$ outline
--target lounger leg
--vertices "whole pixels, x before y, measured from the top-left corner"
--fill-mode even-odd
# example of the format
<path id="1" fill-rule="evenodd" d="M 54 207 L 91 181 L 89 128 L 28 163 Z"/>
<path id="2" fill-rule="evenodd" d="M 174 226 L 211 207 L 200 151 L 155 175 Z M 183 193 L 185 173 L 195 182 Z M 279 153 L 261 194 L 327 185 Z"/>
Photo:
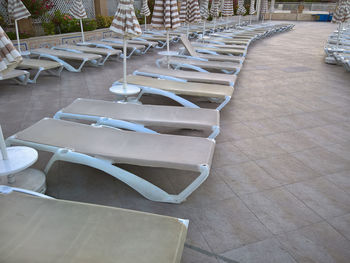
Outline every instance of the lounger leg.
<path id="1" fill-rule="evenodd" d="M 32 80 L 28 79 L 28 82 L 31 83 L 36 83 L 36 81 L 41 72 L 45 69 L 43 68 L 41 66 Z"/>
<path id="2" fill-rule="evenodd" d="M 83 62 L 78 69 L 75 68 L 71 65 L 55 56 L 50 55 L 46 54 L 37 54 L 39 55 L 39 59 L 42 58 L 47 58 L 55 61 L 61 63 L 61 65 L 69 71 L 72 72 L 80 72 L 82 67 L 86 62 L 86 58 Z"/>
<path id="3" fill-rule="evenodd" d="M 225 107 L 227 103 L 231 100 L 231 96 L 225 96 L 225 100 L 215 109 L 219 111 L 224 107 Z"/>
<path id="4" fill-rule="evenodd" d="M 45 168 L 45 172 L 48 172 L 54 162 L 59 160 L 86 165 L 103 171 L 109 174 L 128 185 L 149 200 L 160 202 L 177 203 L 181 203 L 195 190 L 205 181 L 209 174 L 209 169 L 206 165 L 200 166 L 200 175 L 185 189 L 181 193 L 177 195 L 168 194 L 163 190 L 147 181 L 137 176 L 114 165 L 109 161 L 96 158 L 83 154 L 77 153 L 67 149 L 58 149 Z"/>
<path id="5" fill-rule="evenodd" d="M 18 77 L 14 79 L 18 84 L 23 85 L 27 85 L 29 78 L 29 71 L 28 73 Z"/>
<path id="6" fill-rule="evenodd" d="M 208 138 L 211 139 L 215 139 L 220 132 L 220 127 L 218 126 L 213 126 L 212 128 L 212 132 Z"/>

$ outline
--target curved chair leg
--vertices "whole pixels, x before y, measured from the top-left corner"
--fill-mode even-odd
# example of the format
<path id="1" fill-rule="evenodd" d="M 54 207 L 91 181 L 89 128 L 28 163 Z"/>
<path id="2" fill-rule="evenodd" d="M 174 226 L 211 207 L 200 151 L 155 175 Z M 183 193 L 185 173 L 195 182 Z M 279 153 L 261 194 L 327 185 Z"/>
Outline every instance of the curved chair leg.
<path id="1" fill-rule="evenodd" d="M 209 167 L 206 165 L 201 165 L 199 168 L 200 175 L 178 195 L 169 194 L 163 190 L 149 182 L 137 176 L 114 165 L 112 161 L 111 162 L 79 153 L 77 153 L 67 149 L 58 149 L 49 162 L 47 169 L 51 167 L 54 162 L 59 160 L 74 163 L 86 165 L 105 172 L 126 184 L 141 194 L 141 195 L 150 200 L 159 202 L 178 203 L 182 202 L 205 181 L 209 174 Z"/>

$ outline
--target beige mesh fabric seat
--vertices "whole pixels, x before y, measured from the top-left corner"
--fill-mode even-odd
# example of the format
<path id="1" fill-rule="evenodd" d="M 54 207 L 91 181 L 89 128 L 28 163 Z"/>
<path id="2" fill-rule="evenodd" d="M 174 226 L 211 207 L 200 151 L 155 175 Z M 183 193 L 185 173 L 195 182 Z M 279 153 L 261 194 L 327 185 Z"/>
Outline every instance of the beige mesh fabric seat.
<path id="1" fill-rule="evenodd" d="M 31 54 L 34 55 L 38 56 L 40 58 L 44 58 L 56 61 L 56 62 L 61 63 L 64 67 L 66 69 L 71 72 L 80 72 L 83 66 L 88 62 L 93 65 L 96 66 L 100 65 L 102 58 L 102 56 L 97 54 L 81 53 L 72 52 L 61 50 L 57 50 L 45 48 L 39 48 L 37 49 L 31 50 Z M 77 68 L 74 67 L 67 62 L 67 60 L 71 61 L 75 61 L 81 63 L 79 67 Z"/>
<path id="2" fill-rule="evenodd" d="M 149 76 L 164 79 L 172 79 L 172 78 L 185 80 L 189 82 L 207 83 L 214 84 L 228 85 L 233 87 L 237 78 L 236 75 L 233 75 L 221 73 L 215 73 L 197 72 L 180 70 L 176 70 L 164 68 L 160 68 L 149 66 L 144 66 L 133 72 L 134 75 Z"/>
<path id="3" fill-rule="evenodd" d="M 123 49 L 123 43 L 107 41 L 103 41 L 94 40 L 85 42 L 81 43 L 78 43 L 78 45 L 85 46 L 99 47 L 106 48 L 111 48 L 121 50 Z M 146 48 L 147 44 L 128 44 L 127 47 L 127 51 L 128 53 L 127 58 L 130 58 L 134 53 L 137 54 L 142 54 L 142 53 Z"/>
<path id="4" fill-rule="evenodd" d="M 16 81 L 18 84 L 25 85 L 28 83 L 29 75 L 31 74 L 27 71 L 21 70 L 12 69 L 14 70 L 9 71 L 4 74 L 1 74 L 0 72 L 0 81 L 9 80 L 11 79 L 12 80 Z"/>
<path id="5" fill-rule="evenodd" d="M 28 80 L 29 83 L 36 83 L 37 79 L 39 76 L 41 72 L 45 71 L 52 75 L 56 76 L 60 76 L 63 69 L 63 65 L 60 63 L 55 61 L 40 59 L 32 59 L 24 58 L 21 63 L 17 66 L 17 68 L 22 69 L 29 69 L 36 70 L 36 73 L 35 73 L 33 78 Z"/>
<path id="6" fill-rule="evenodd" d="M 46 174 L 55 161 L 59 160 L 87 165 L 105 172 L 122 181 L 148 199 L 161 202 L 180 203 L 202 184 L 209 175 L 215 144 L 214 140 L 205 138 L 173 135 L 153 134 L 119 130 L 103 126 L 93 126 L 67 121 L 46 118 L 7 139 L 7 144 L 24 145 L 37 149 L 54 153 L 45 170 Z M 201 173 L 198 177 L 180 193 L 176 195 L 168 193 L 146 180 L 118 167 L 112 164 L 127 164 L 152 167 L 176 169 Z"/>
<path id="7" fill-rule="evenodd" d="M 137 262 L 148 263 L 160 262 L 165 263 L 180 263 L 185 240 L 187 234 L 188 220 L 119 208 L 47 198 L 41 198 L 13 191 L 9 193 L 0 192 L 0 205 L 1 209 L 0 226 L 0 240 L 1 262 L 24 262 L 28 263 L 49 262 L 64 262 L 85 263 L 90 262 L 107 263 L 114 262 L 133 263 Z"/>
<path id="8" fill-rule="evenodd" d="M 92 47 L 75 45 L 70 45 L 66 44 L 64 45 L 54 46 L 53 49 L 56 49 L 70 51 L 87 53 L 100 55 L 104 57 L 103 62 L 102 60 L 101 65 L 105 65 L 104 64 L 109 58 L 113 58 L 113 56 L 116 60 L 120 55 L 122 52 L 121 50 L 117 50 L 112 48 L 97 48 Z"/>
<path id="9" fill-rule="evenodd" d="M 234 74 L 237 75 L 240 71 L 242 67 L 242 64 L 230 62 L 212 61 L 208 61 L 188 58 L 184 58 L 173 56 L 168 58 L 164 57 L 156 62 L 158 66 L 164 66 L 171 65 L 175 69 L 188 69 L 201 72 L 222 72 L 230 74 Z"/>
<path id="10" fill-rule="evenodd" d="M 143 105 L 110 102 L 101 100 L 82 99 L 78 99 L 55 114 L 54 119 L 77 119 L 95 122 L 99 124 L 141 132 L 152 133 L 157 133 L 143 126 L 167 127 L 179 129 L 194 129 L 198 130 L 213 131 L 208 138 L 215 138 L 219 132 L 219 111 L 211 109 L 191 108 L 175 106 Z"/>
<path id="11" fill-rule="evenodd" d="M 199 97 L 203 97 L 216 102 L 220 103 L 216 110 L 221 110 L 230 100 L 232 96 L 234 89 L 233 87 L 226 85 L 208 84 L 204 83 L 184 82 L 175 81 L 142 76 L 129 75 L 127 78 L 127 83 L 135 85 L 141 88 L 141 92 L 139 98 L 145 93 L 158 95 L 167 97 L 179 103 L 184 106 L 189 107 L 199 107 L 194 104 L 176 95 L 181 95 Z M 123 82 L 122 78 L 118 83 Z"/>
<path id="12" fill-rule="evenodd" d="M 208 54 L 198 53 L 192 45 L 185 35 L 182 35 L 180 39 L 186 50 L 192 57 L 205 59 L 211 61 L 221 61 L 230 62 L 243 63 L 244 61 L 244 57 L 236 56 L 232 56 L 216 54 Z"/>

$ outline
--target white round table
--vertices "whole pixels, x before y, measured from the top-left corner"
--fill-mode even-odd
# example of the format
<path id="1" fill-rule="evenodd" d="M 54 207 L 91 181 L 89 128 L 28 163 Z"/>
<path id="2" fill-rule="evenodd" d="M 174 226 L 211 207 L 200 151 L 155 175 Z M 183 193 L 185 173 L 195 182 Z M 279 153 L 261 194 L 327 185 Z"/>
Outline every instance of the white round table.
<path id="1" fill-rule="evenodd" d="M 159 55 L 168 56 L 175 56 L 179 54 L 179 52 L 175 51 L 168 51 L 170 52 L 166 51 L 162 51 L 158 52 Z"/>
<path id="2" fill-rule="evenodd" d="M 36 162 L 38 158 L 38 154 L 36 150 L 29 147 L 21 146 L 16 146 L 12 147 L 7 147 L 8 159 L 3 161 L 1 151 L 0 154 L 0 181 L 10 186 L 41 192 L 46 190 L 46 185 L 45 180 L 46 178 L 44 173 L 38 170 L 34 169 L 26 169 Z"/>
<path id="3" fill-rule="evenodd" d="M 110 92 L 111 92 L 116 95 L 116 102 L 120 102 L 127 103 L 125 102 L 135 103 L 139 103 L 135 97 L 136 95 L 140 93 L 141 89 L 136 85 L 131 84 L 127 84 L 126 88 L 124 88 L 122 82 L 121 84 L 113 85 L 113 86 L 109 88 Z"/>

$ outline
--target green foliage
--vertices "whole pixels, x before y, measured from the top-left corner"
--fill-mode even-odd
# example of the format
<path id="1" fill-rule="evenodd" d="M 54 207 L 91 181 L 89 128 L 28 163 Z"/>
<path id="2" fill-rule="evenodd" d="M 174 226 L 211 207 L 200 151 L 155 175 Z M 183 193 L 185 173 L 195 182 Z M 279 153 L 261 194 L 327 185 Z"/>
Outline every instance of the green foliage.
<path id="1" fill-rule="evenodd" d="M 5 27 L 6 24 L 5 23 L 4 19 L 0 14 L 0 25 L 1 27 Z"/>
<path id="2" fill-rule="evenodd" d="M 114 17 L 112 16 L 106 16 L 98 15 L 96 18 L 97 28 L 109 28 L 112 23 Z"/>
<path id="3" fill-rule="evenodd" d="M 44 15 L 55 6 L 51 0 L 22 0 L 23 3 L 31 14 L 31 17 L 35 19 L 36 18 L 38 18 Z"/>
<path id="4" fill-rule="evenodd" d="M 58 10 L 54 12 L 54 16 L 51 18 L 49 22 L 43 22 L 42 25 L 46 34 L 50 35 L 57 34 L 69 33 L 74 32 L 78 32 L 82 29 L 80 27 L 80 23 L 79 19 L 74 19 L 71 15 L 62 13 L 62 12 Z M 84 31 L 91 31 L 96 29 L 97 27 L 97 23 L 95 19 L 82 19 Z"/>
<path id="5" fill-rule="evenodd" d="M 9 40 L 15 40 L 17 39 L 16 34 L 15 32 L 6 32 L 7 36 L 11 39 Z M 20 39 L 23 39 L 31 37 L 30 35 L 25 33 L 21 33 L 20 35 Z"/>

